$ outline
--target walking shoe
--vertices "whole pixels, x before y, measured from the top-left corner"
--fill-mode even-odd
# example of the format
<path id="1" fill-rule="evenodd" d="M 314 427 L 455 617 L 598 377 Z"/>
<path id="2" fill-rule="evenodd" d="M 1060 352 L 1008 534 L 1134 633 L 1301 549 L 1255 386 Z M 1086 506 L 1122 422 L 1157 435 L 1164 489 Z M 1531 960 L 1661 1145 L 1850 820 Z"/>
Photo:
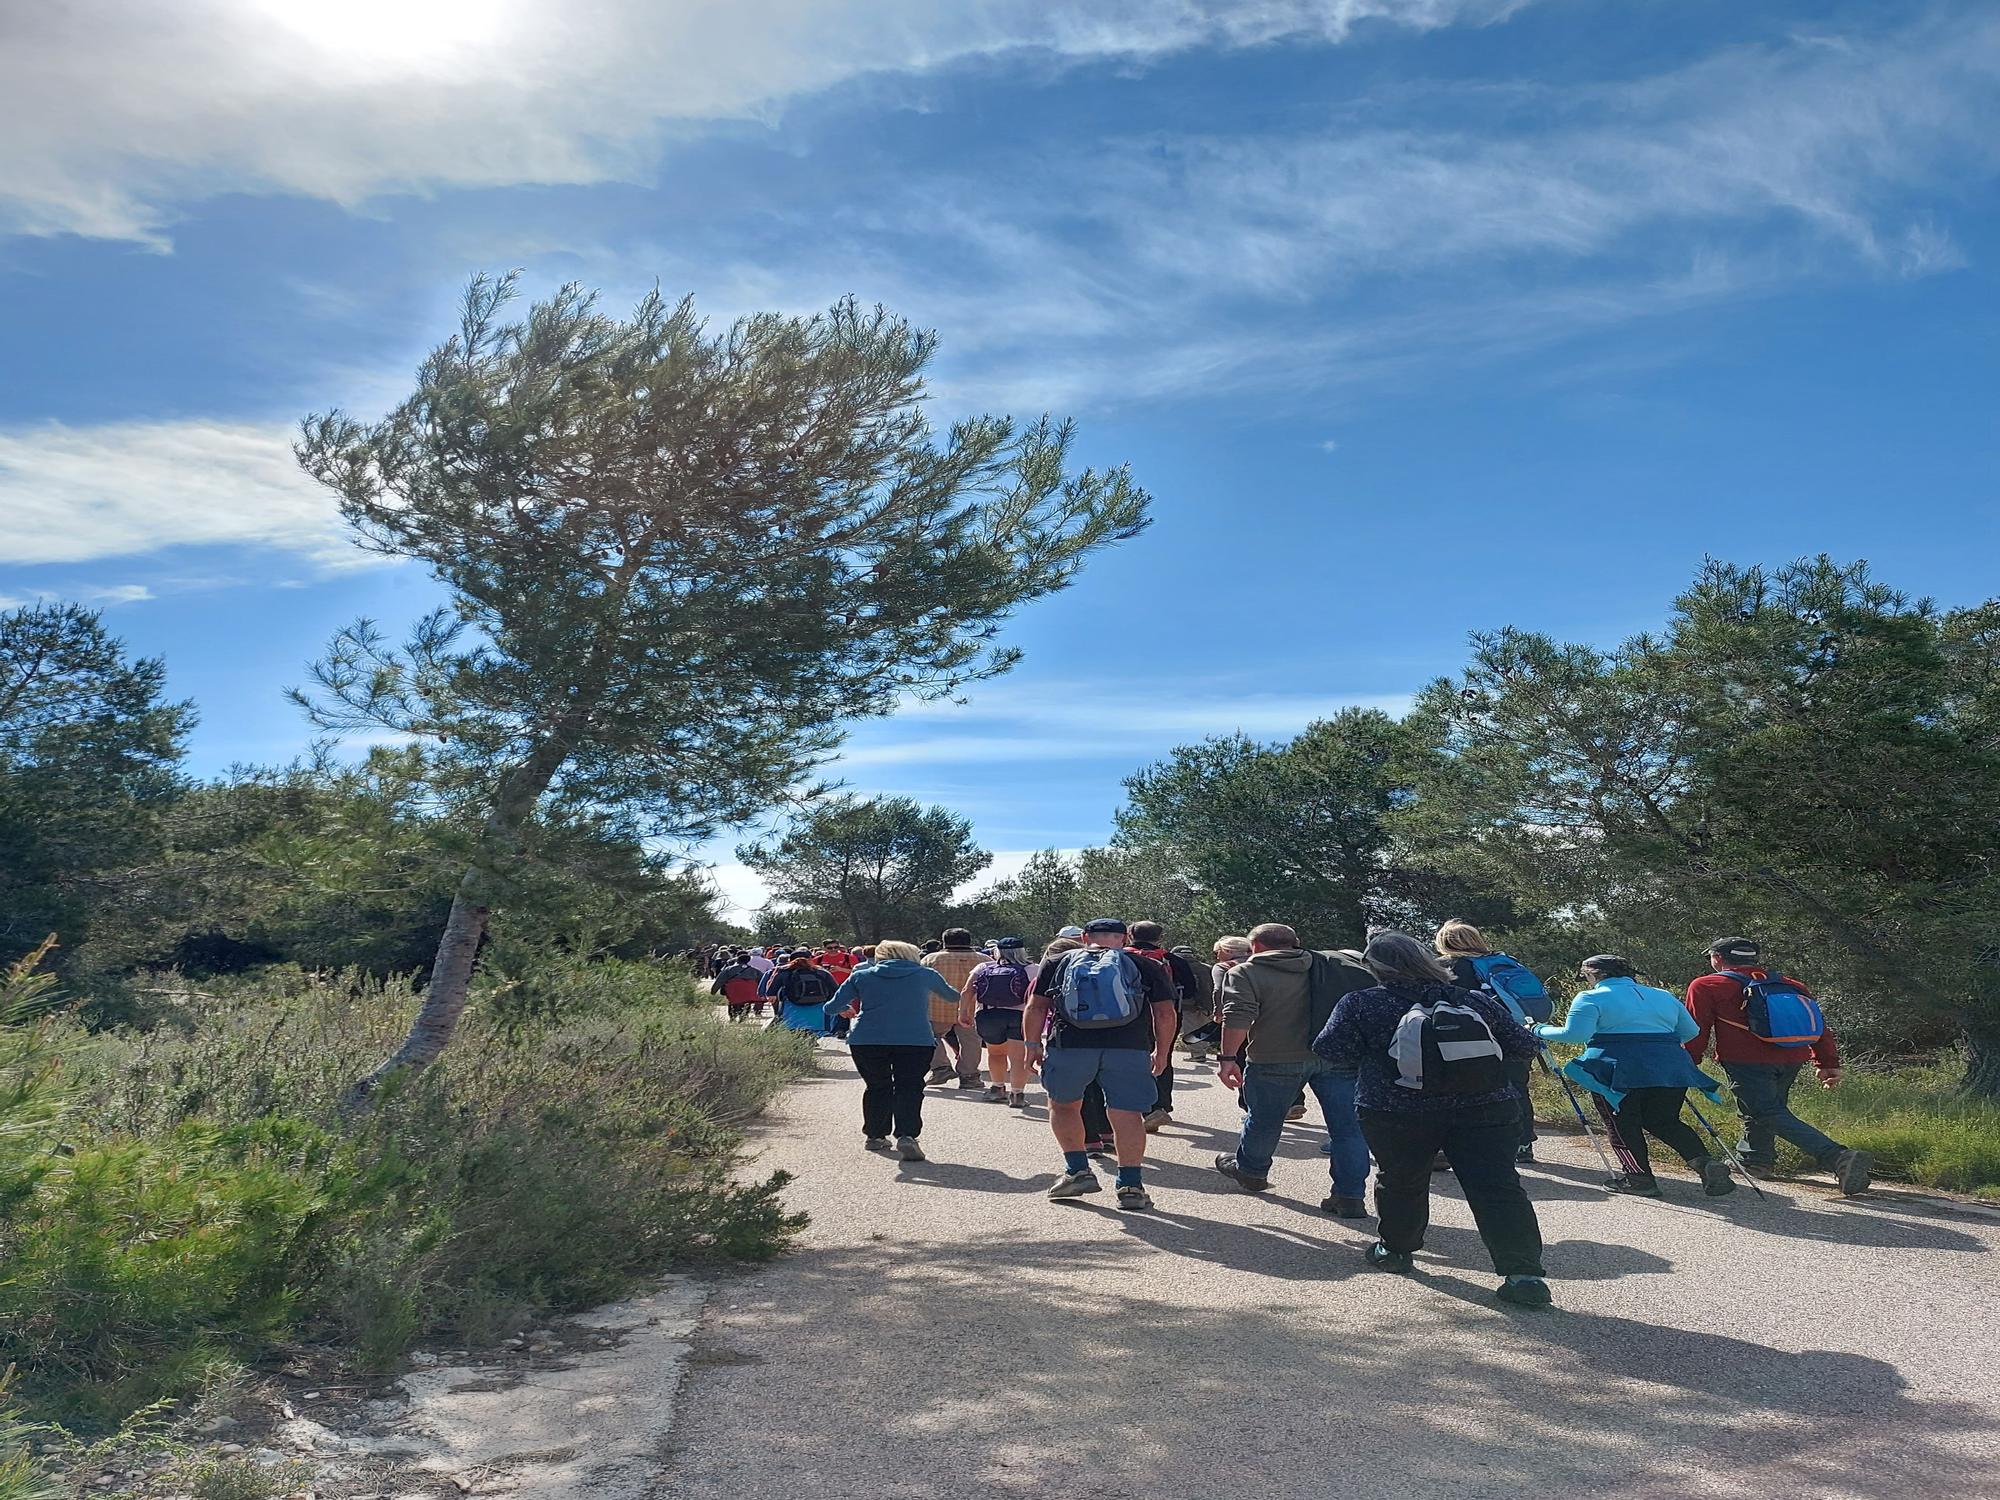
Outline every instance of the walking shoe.
<path id="1" fill-rule="evenodd" d="M 975 1089 L 981 1086 L 978 1074 L 968 1076 L 960 1076 L 957 1081 L 957 1086 L 961 1091 Z"/>
<path id="2" fill-rule="evenodd" d="M 1305 1118 L 1307 1112 L 1306 1105 L 1302 1102 L 1289 1107 L 1285 1117 L 1288 1122 L 1295 1121 Z"/>
<path id="3" fill-rule="evenodd" d="M 1355 1219 L 1370 1217 L 1364 1198 L 1335 1195 L 1329 1195 L 1320 1205 L 1323 1211 L 1335 1217 Z"/>
<path id="4" fill-rule="evenodd" d="M 1170 1123 L 1173 1117 L 1170 1111 L 1165 1109 L 1155 1109 L 1145 1114 L 1143 1121 L 1147 1133 L 1157 1133 L 1166 1123 Z"/>
<path id="5" fill-rule="evenodd" d="M 1552 1298 L 1546 1281 L 1539 1277 L 1519 1276 L 1509 1276 L 1496 1291 L 1496 1297 L 1501 1301 L 1525 1308 L 1545 1308 L 1551 1306 Z"/>
<path id="6" fill-rule="evenodd" d="M 916 1137 L 898 1137 L 896 1144 L 897 1155 L 904 1161 L 923 1161 L 927 1159 Z"/>
<path id="7" fill-rule="evenodd" d="M 1446 1158 L 1441 1151 L 1434 1157 L 1431 1167 L 1433 1173 L 1451 1172 L 1452 1168 Z"/>
<path id="8" fill-rule="evenodd" d="M 1116 1187 L 1117 1204 L 1121 1210 L 1143 1211 L 1152 1209 L 1154 1205 L 1146 1189 L 1141 1185 L 1134 1184 Z"/>
<path id="9" fill-rule="evenodd" d="M 1086 1142 L 1084 1149 L 1091 1156 L 1106 1156 L 1112 1153 L 1113 1142 L 1102 1140 Z"/>
<path id="10" fill-rule="evenodd" d="M 1008 1097 L 1008 1092 L 1004 1085 L 996 1083 L 988 1084 L 983 1098 L 991 1102 L 1005 1102 Z"/>
<path id="11" fill-rule="evenodd" d="M 1862 1150 L 1845 1149 L 1830 1164 L 1842 1195 L 1851 1196 L 1866 1191 L 1872 1180 L 1873 1154 Z"/>
<path id="12" fill-rule="evenodd" d="M 1726 1162 L 1710 1157 L 1698 1165 L 1704 1191 L 1708 1196 L 1717 1197 L 1726 1195 L 1734 1191 L 1736 1187 Z"/>
<path id="13" fill-rule="evenodd" d="M 1760 1180 L 1776 1180 L 1780 1175 L 1775 1164 L 1750 1160 L 1739 1156 L 1739 1163 L 1747 1176 Z M 1830 1164 L 1828 1170 L 1832 1170 Z"/>
<path id="14" fill-rule="evenodd" d="M 865 1141 L 865 1149 L 870 1151 L 887 1152 L 891 1150 L 891 1144 L 888 1138 L 884 1136 L 866 1136 Z"/>
<path id="15" fill-rule="evenodd" d="M 1395 1251 L 1378 1241 L 1368 1247 L 1364 1254 L 1364 1260 L 1370 1268 L 1401 1274 L 1410 1272 L 1413 1268 L 1413 1258 L 1410 1252 Z"/>
<path id="16" fill-rule="evenodd" d="M 1517 1165 L 1531 1164 L 1536 1161 L 1535 1151 L 1532 1145 L 1524 1145 L 1517 1148 L 1515 1155 L 1515 1161 Z"/>
<path id="17" fill-rule="evenodd" d="M 1008 1094 L 1006 1100 L 1008 1107 L 1015 1109 L 1020 1109 L 1026 1107 L 1027 1099 L 1025 1092 L 1017 1091 Z"/>
<path id="18" fill-rule="evenodd" d="M 1086 1168 L 1077 1172 L 1063 1174 L 1048 1191 L 1047 1196 L 1051 1199 L 1067 1199 L 1102 1191 L 1102 1184 L 1095 1172 Z"/>
<path id="19" fill-rule="evenodd" d="M 939 1085 L 952 1076 L 952 1069 L 945 1067 L 933 1067 L 926 1075 L 926 1085 Z"/>
<path id="20" fill-rule="evenodd" d="M 1655 1198 L 1664 1197 L 1655 1178 L 1649 1174 L 1624 1173 L 1606 1180 L 1604 1186 L 1610 1192 L 1628 1195 Z"/>
<path id="21" fill-rule="evenodd" d="M 1268 1190 L 1270 1183 L 1268 1177 L 1249 1174 L 1243 1171 L 1233 1153 L 1226 1153 L 1215 1156 L 1213 1163 L 1216 1170 L 1234 1181 L 1245 1192 L 1260 1192 Z"/>

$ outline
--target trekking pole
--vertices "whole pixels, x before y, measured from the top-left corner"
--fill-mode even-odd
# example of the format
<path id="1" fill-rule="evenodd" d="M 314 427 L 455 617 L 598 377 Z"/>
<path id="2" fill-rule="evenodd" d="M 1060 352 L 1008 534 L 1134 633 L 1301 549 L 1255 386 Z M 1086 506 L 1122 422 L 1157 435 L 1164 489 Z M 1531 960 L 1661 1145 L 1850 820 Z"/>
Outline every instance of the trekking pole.
<path id="1" fill-rule="evenodd" d="M 1758 1185 L 1755 1178 L 1743 1164 L 1735 1150 L 1729 1146 L 1690 1098 L 1688 1104 L 1698 1121 L 1714 1141 L 1732 1167 L 1741 1175 L 1761 1200 L 1767 1198 Z"/>
<path id="2" fill-rule="evenodd" d="M 1585 1115 L 1571 1083 L 1561 1071 L 1551 1067 L 1545 1050 L 1536 1056 L 1546 1075 L 1555 1079 L 1563 1089 L 1587 1138 L 1593 1146 L 1607 1175 L 1614 1176 L 1618 1175 Z"/>

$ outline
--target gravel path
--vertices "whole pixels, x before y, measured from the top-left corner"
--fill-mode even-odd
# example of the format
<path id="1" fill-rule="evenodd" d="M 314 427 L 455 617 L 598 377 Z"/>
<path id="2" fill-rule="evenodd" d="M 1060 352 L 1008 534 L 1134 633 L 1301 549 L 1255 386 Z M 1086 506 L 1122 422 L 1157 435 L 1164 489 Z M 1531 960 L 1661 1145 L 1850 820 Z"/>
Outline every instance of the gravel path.
<path id="1" fill-rule="evenodd" d="M 1609 1198 L 1592 1185 L 1603 1175 L 1582 1140 L 1548 1139 L 1532 1176 L 1558 1308 L 1543 1312 L 1506 1309 L 1462 1203 L 1443 1176 L 1430 1246 L 1407 1281 L 1362 1269 L 1367 1230 L 1320 1214 L 1327 1170 L 1306 1123 L 1288 1127 L 1269 1195 L 1244 1195 L 1208 1165 L 1233 1139 L 1236 1108 L 1209 1068 L 1180 1064 L 1179 1119 L 1154 1139 L 1153 1214 L 1119 1214 L 1109 1195 L 1054 1205 L 1041 1196 L 1061 1163 L 1038 1103 L 1027 1116 L 946 1089 L 929 1091 L 924 1163 L 902 1164 L 860 1150 L 857 1082 L 841 1049 L 825 1043 L 817 1076 L 794 1087 L 760 1138 L 762 1165 L 795 1173 L 790 1199 L 814 1220 L 796 1255 L 717 1289 L 689 1374 L 660 1494 L 688 1500 L 867 1500 L 971 1494 L 1152 1500 L 1494 1496 L 1962 1498 L 2000 1494 L 2000 1216 L 1891 1191 L 1843 1202 L 1819 1185 L 1787 1183 L 1707 1201 L 1688 1178 L 1668 1179 L 1665 1203 Z"/>

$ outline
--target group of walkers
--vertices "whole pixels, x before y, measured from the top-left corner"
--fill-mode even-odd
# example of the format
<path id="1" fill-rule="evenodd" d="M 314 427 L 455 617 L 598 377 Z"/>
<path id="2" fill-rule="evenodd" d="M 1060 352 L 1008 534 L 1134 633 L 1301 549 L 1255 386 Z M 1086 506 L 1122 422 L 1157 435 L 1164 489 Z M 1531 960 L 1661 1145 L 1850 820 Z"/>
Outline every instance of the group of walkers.
<path id="1" fill-rule="evenodd" d="M 712 984 L 732 1009 L 775 1002 L 778 1024 L 845 1039 L 861 1079 L 864 1147 L 921 1162 L 925 1088 L 950 1083 L 1020 1111 L 1038 1074 L 1062 1167 L 1047 1196 L 1064 1201 L 1105 1191 L 1092 1157 L 1110 1155 L 1117 1206 L 1139 1212 L 1154 1206 L 1144 1178 L 1148 1135 L 1172 1119 L 1172 1061 L 1177 1042 L 1197 1059 L 1216 1053 L 1216 1076 L 1243 1108 L 1239 1142 L 1213 1165 L 1245 1192 L 1266 1192 L 1283 1126 L 1314 1099 L 1324 1122 L 1331 1185 L 1321 1208 L 1340 1219 L 1368 1219 L 1366 1184 L 1373 1165 L 1376 1238 L 1365 1253 L 1370 1267 L 1405 1273 L 1425 1243 L 1434 1173 L 1454 1173 L 1510 1303 L 1538 1308 L 1550 1302 L 1537 1215 L 1520 1172 L 1536 1160 L 1530 1072 L 1548 1069 L 1605 1162 L 1611 1192 L 1659 1198 L 1647 1137 L 1678 1153 L 1711 1197 L 1735 1190 L 1734 1167 L 1755 1178 L 1775 1172 L 1777 1139 L 1793 1142 L 1850 1195 L 1868 1187 L 1871 1160 L 1798 1119 L 1787 1100 L 1807 1064 L 1828 1088 L 1841 1080 L 1838 1045 L 1806 986 L 1766 966 L 1754 941 L 1718 939 L 1684 1000 L 1639 982 L 1631 962 L 1599 954 L 1578 965 L 1580 988 L 1559 1025 L 1543 982 L 1464 921 L 1446 922 L 1429 945 L 1394 930 L 1374 933 L 1363 950 L 1308 951 L 1290 926 L 1274 922 L 1216 941 L 1210 965 L 1166 945 L 1160 924 L 1104 918 L 1064 930 L 1034 958 L 1015 936 L 976 947 L 968 929 L 952 928 L 925 948 L 893 940 L 850 951 L 830 942 L 771 955 L 731 954 Z M 1682 1119 L 1691 1089 L 1719 1106 L 1723 1084 L 1700 1067 L 1712 1049 L 1731 1089 L 1743 1136 L 1739 1154 L 1695 1107 L 1706 1141 Z M 1582 1053 L 1556 1069 L 1548 1044 L 1580 1045 Z"/>

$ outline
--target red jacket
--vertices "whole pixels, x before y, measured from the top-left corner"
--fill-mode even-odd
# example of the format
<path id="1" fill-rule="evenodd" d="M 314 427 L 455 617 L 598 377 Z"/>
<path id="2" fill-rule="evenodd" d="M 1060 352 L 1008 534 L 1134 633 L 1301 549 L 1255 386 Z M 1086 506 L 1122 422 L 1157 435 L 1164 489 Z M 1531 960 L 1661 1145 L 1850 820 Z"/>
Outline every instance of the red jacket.
<path id="1" fill-rule="evenodd" d="M 1685 1047 L 1697 1065 L 1706 1057 L 1712 1032 L 1717 1059 L 1725 1064 L 1797 1065 L 1809 1055 L 1817 1069 L 1828 1070 L 1840 1067 L 1838 1047 L 1830 1026 L 1810 1048 L 1779 1047 L 1759 1037 L 1749 1029 L 1742 982 L 1729 974 L 1714 972 L 1694 978 L 1687 987 L 1685 1003 L 1700 1029 Z M 1741 971 L 1759 979 L 1770 977 L 1767 970 L 1747 966 Z"/>

